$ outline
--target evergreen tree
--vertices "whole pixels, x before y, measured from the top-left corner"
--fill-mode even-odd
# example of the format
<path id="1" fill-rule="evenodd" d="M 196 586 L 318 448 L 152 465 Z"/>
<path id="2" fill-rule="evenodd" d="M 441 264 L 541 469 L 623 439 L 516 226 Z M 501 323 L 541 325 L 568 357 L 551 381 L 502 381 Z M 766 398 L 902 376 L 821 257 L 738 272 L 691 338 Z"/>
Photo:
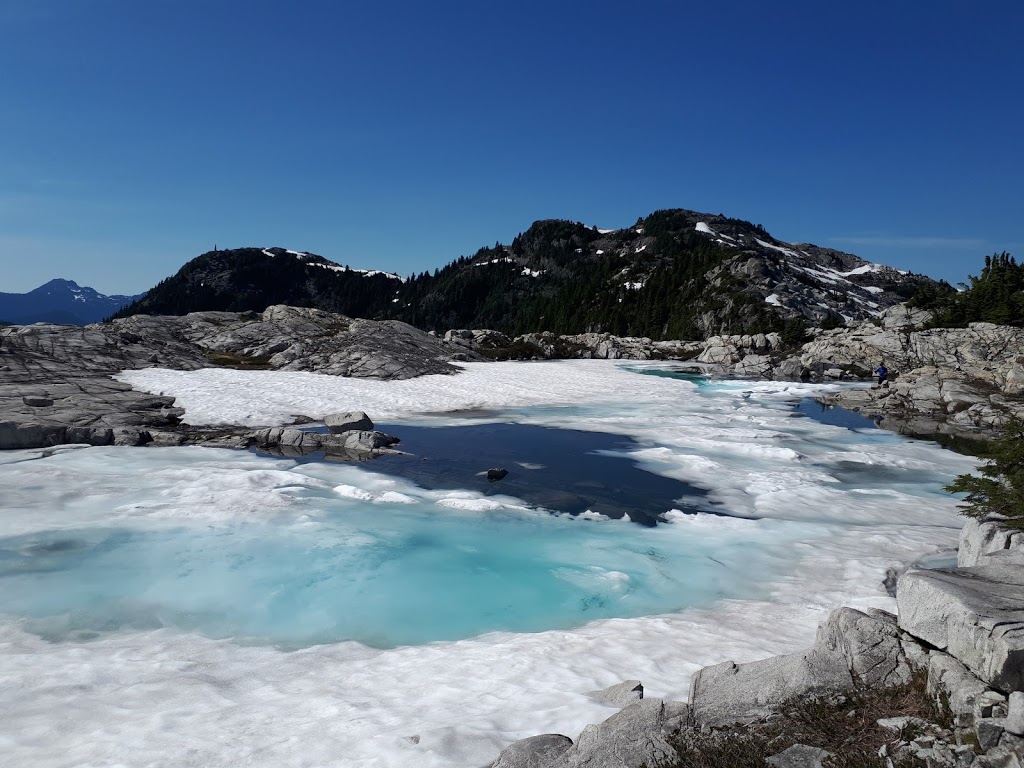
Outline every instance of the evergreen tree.
<path id="1" fill-rule="evenodd" d="M 980 468 L 981 476 L 966 474 L 958 476 L 954 482 L 946 487 L 946 491 L 967 494 L 960 508 L 963 515 L 975 518 L 984 518 L 991 515 L 1003 516 L 1009 526 L 1024 528 L 1024 423 L 1013 418 L 1007 425 L 1003 436 L 993 442 L 989 462 Z"/>

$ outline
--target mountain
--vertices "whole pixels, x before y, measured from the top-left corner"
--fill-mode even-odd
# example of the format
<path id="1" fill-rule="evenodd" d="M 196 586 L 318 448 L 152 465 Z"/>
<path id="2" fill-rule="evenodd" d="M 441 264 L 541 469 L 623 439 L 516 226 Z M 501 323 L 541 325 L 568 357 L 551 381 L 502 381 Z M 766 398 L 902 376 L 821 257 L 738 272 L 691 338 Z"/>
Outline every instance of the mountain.
<path id="1" fill-rule="evenodd" d="M 29 324 L 39 322 L 73 325 L 84 325 L 100 321 L 142 296 L 104 295 L 89 287 L 82 287 L 72 280 L 54 279 L 35 289 L 24 294 L 12 293 L 0 293 L 0 322 L 19 324 Z"/>
<path id="2" fill-rule="evenodd" d="M 118 311 L 115 317 L 126 317 L 136 314 L 157 314 L 180 315 L 196 311 L 261 311 L 274 304 L 317 308 L 341 313 L 354 317 L 374 317 L 383 305 L 393 300 L 403 284 L 397 275 L 379 271 L 351 269 L 314 254 L 276 247 L 271 248 L 246 248 L 210 251 L 188 262 L 174 275 L 160 282 L 142 297 Z"/>
<path id="3" fill-rule="evenodd" d="M 512 334 L 546 330 L 561 334 L 608 332 L 622 336 L 697 339 L 720 333 L 753 333 L 784 329 L 795 320 L 830 326 L 870 318 L 916 294 L 921 287 L 939 285 L 929 278 L 871 263 L 851 254 L 810 244 L 791 244 L 772 237 L 762 226 L 724 216 L 677 209 L 656 212 L 623 229 L 604 230 L 565 220 L 539 220 L 507 245 L 499 243 L 404 281 L 386 272 L 353 270 L 312 254 L 276 248 L 250 248 L 208 252 L 190 262 L 118 314 L 180 314 L 201 310 L 260 311 L 273 304 L 314 307 L 357 317 L 401 320 L 423 329 L 441 332 L 453 328 L 489 328 Z"/>
<path id="4" fill-rule="evenodd" d="M 936 286 L 932 279 L 868 262 L 854 255 L 809 244 L 790 244 L 772 237 L 762 226 L 723 216 L 678 209 L 656 212 L 625 229 L 603 230 L 568 221 L 538 221 L 509 244 L 480 249 L 474 257 L 459 259 L 432 275 L 423 274 L 403 285 L 402 302 L 389 314 L 426 329 L 439 331 L 451 328 L 490 328 L 516 334 L 544 329 L 563 334 L 596 331 L 657 339 L 706 337 L 718 333 L 748 333 L 784 329 L 787 320 L 802 318 L 813 324 L 833 325 L 875 317 L 888 307 L 912 297 L 922 285 Z"/>

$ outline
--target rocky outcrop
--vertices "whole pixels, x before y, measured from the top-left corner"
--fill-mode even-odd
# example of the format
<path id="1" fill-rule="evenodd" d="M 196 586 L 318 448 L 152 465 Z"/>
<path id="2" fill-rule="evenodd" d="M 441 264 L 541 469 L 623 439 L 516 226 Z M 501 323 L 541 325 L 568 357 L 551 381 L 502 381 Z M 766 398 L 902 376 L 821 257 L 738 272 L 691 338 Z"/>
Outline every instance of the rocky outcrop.
<path id="1" fill-rule="evenodd" d="M 315 309 L 274 306 L 261 313 L 204 312 L 178 317 L 137 316 L 84 327 L 45 325 L 0 327 L 0 449 L 45 447 L 74 441 L 96 445 L 148 443 L 147 433 L 175 431 L 183 411 L 173 406 L 173 398 L 137 392 L 110 377 L 123 370 L 155 366 L 185 370 L 219 366 L 313 371 L 333 375 L 389 379 L 402 379 L 430 373 L 455 373 L 458 369 L 449 363 L 455 355 L 436 338 L 400 322 L 356 320 Z M 483 360 L 478 354 L 462 351 L 460 358 Z"/>
<path id="2" fill-rule="evenodd" d="M 324 424 L 333 433 L 341 433 L 354 430 L 359 431 L 374 430 L 374 425 L 372 421 L 365 412 L 357 411 L 359 412 L 348 412 L 331 414 L 327 414 L 324 418 Z"/>
<path id="3" fill-rule="evenodd" d="M 777 711 L 778 707 L 799 696 L 847 691 L 857 685 L 881 687 L 903 684 L 911 679 L 911 667 L 900 643 L 895 617 L 880 611 L 868 614 L 847 607 L 834 610 L 819 629 L 814 647 L 804 652 L 742 664 L 728 662 L 701 669 L 691 680 L 689 703 L 693 723 L 700 726 L 719 726 L 734 723 L 748 723 L 763 719 Z"/>
<path id="4" fill-rule="evenodd" d="M 901 306 L 884 313 L 879 324 L 865 323 L 853 328 L 823 332 L 802 348 L 798 362 L 816 375 L 831 369 L 841 371 L 841 378 L 862 378 L 882 362 L 895 378 L 883 386 L 837 393 L 830 402 L 868 415 L 882 417 L 882 426 L 906 433 L 922 435 L 944 433 L 977 438 L 991 438 L 1010 416 L 1024 416 L 1024 329 L 975 322 L 966 328 L 922 329 L 917 325 L 927 319 L 927 314 Z"/>
<path id="5" fill-rule="evenodd" d="M 496 760 L 490 768 L 548 768 L 570 748 L 573 743 L 571 739 L 559 734 L 545 734 L 531 737 L 515 742 L 504 749 Z"/>
<path id="6" fill-rule="evenodd" d="M 980 680 L 1005 693 L 1024 689 L 1024 566 L 998 562 L 986 557 L 983 564 L 965 568 L 928 570 L 912 569 L 902 576 L 897 589 L 900 628 L 932 646 L 948 653 L 969 668 Z"/>
<path id="7" fill-rule="evenodd" d="M 244 439 L 247 445 L 274 455 L 299 456 L 322 451 L 327 457 L 340 458 L 347 460 L 364 460 L 390 451 L 385 450 L 398 443 L 400 439 L 382 432 L 353 429 L 338 433 L 326 434 L 289 428 L 268 428 L 249 433 Z"/>
<path id="8" fill-rule="evenodd" d="M 853 687 L 853 680 L 847 669 L 838 663 L 835 655 L 812 649 L 805 652 L 739 664 L 730 661 L 701 669 L 692 677 L 689 698 L 693 722 L 699 726 L 716 726 L 751 723 L 765 718 L 774 713 L 781 704 L 798 696 L 848 690 Z"/>
<path id="9" fill-rule="evenodd" d="M 1017 528 L 1009 528 L 994 519 L 985 520 L 969 519 L 961 532 L 957 563 L 959 567 L 967 567 L 979 565 L 991 555 L 1016 559 L 1024 566 L 1024 530 Z"/>
<path id="10" fill-rule="evenodd" d="M 742 664 L 727 662 L 701 669 L 692 677 L 689 704 L 649 699 L 635 701 L 599 725 L 589 725 L 561 757 L 547 762 L 521 763 L 549 768 L 641 766 L 678 758 L 672 745 L 699 741 L 713 749 L 738 728 L 748 734 L 774 723 L 775 734 L 797 701 L 814 700 L 816 706 L 844 700 L 854 691 L 911 684 L 917 673 L 927 675 L 926 692 L 952 720 L 940 726 L 915 716 L 888 717 L 877 722 L 894 736 L 882 744 L 878 755 L 896 764 L 913 757 L 933 768 L 1001 768 L 1024 765 L 1024 568 L 1014 560 L 1018 553 L 1004 543 L 1017 541 L 1008 529 L 994 530 L 998 520 L 969 525 L 960 538 L 969 558 L 979 561 L 971 567 L 928 571 L 911 568 L 898 584 L 899 619 L 880 610 L 835 609 L 819 629 L 814 646 L 803 652 Z M 770 765 L 818 765 L 828 755 L 817 746 L 797 745 L 767 759 Z M 592 695 L 628 693 L 636 681 L 628 681 Z M 608 702 L 620 705 L 614 694 Z"/>
<path id="11" fill-rule="evenodd" d="M 557 760 L 550 764 L 550 768 L 643 768 L 675 755 L 675 750 L 667 743 L 667 737 L 687 721 L 688 709 L 685 704 L 654 698 L 646 698 L 630 704 L 608 719 L 599 724 L 586 726 L 573 745 Z"/>
<path id="12" fill-rule="evenodd" d="M 559 335 L 549 332 L 530 333 L 512 337 L 493 330 L 484 329 L 447 331 L 443 336 L 443 343 L 481 354 L 490 359 L 621 359 L 644 360 L 688 360 L 697 356 L 705 344 L 697 341 L 655 341 L 646 337 L 621 337 L 606 333 L 587 333 L 571 335 Z"/>

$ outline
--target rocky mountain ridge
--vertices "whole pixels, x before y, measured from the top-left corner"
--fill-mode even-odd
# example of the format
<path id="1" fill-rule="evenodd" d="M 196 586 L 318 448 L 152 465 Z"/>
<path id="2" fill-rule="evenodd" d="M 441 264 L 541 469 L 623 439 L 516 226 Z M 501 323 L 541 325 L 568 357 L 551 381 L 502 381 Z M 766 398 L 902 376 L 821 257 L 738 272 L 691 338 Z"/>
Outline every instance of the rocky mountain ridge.
<path id="1" fill-rule="evenodd" d="M 313 307 L 357 317 L 399 320 L 440 334 L 452 328 L 492 328 L 511 335 L 547 331 L 557 334 L 605 332 L 620 336 L 647 336 L 656 340 L 704 338 L 715 334 L 781 331 L 787 320 L 801 318 L 812 324 L 838 324 L 868 319 L 913 295 L 920 287 L 937 285 L 930 279 L 866 261 L 854 255 L 810 244 L 790 244 L 774 238 L 762 226 L 721 215 L 678 209 L 655 212 L 624 229 L 602 230 L 571 221 L 540 220 L 505 245 L 499 243 L 403 281 L 391 273 L 351 269 L 314 254 L 280 248 L 246 248 L 208 252 L 191 261 L 117 314 L 185 314 L 198 311 L 261 311 L 273 304 Z"/>
<path id="2" fill-rule="evenodd" d="M 391 300 L 402 281 L 397 275 L 374 270 L 353 269 L 311 253 L 275 247 L 271 248 L 245 248 L 209 251 L 186 263 L 176 274 L 161 281 L 143 296 L 115 313 L 114 318 L 126 318 L 135 315 L 181 315 L 204 311 L 261 312 L 274 304 L 315 308 L 354 317 L 373 317 L 379 314 L 378 306 Z"/>
<path id="3" fill-rule="evenodd" d="M 26 293 L 0 293 L 0 322 L 15 324 L 29 324 L 40 322 L 74 325 L 85 325 L 103 320 L 125 306 L 140 298 L 141 294 L 136 296 L 102 294 L 90 287 L 80 286 L 74 281 L 57 278 Z"/>

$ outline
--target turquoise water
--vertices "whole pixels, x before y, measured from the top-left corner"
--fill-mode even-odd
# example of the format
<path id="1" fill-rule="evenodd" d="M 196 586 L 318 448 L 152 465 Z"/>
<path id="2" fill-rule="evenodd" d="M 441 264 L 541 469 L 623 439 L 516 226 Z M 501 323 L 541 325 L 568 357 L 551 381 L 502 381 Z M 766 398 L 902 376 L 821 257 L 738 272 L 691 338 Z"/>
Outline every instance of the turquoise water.
<path id="1" fill-rule="evenodd" d="M 509 509 L 462 513 L 403 505 L 351 504 L 314 493 L 305 495 L 322 513 L 315 525 L 272 521 L 148 530 L 111 528 L 50 531 L 0 539 L 0 612 L 27 617 L 27 628 L 45 637 L 86 639 L 101 631 L 171 627 L 291 648 L 350 639 L 380 648 L 468 637 L 492 630 L 532 631 L 571 627 L 596 618 L 644 615 L 703 605 L 721 597 L 758 591 L 748 575 L 775 573 L 785 559 L 773 546 L 786 537 L 759 535 L 753 527 L 722 539 L 690 538 L 664 525 L 655 530 L 613 521 L 602 522 Z"/>

